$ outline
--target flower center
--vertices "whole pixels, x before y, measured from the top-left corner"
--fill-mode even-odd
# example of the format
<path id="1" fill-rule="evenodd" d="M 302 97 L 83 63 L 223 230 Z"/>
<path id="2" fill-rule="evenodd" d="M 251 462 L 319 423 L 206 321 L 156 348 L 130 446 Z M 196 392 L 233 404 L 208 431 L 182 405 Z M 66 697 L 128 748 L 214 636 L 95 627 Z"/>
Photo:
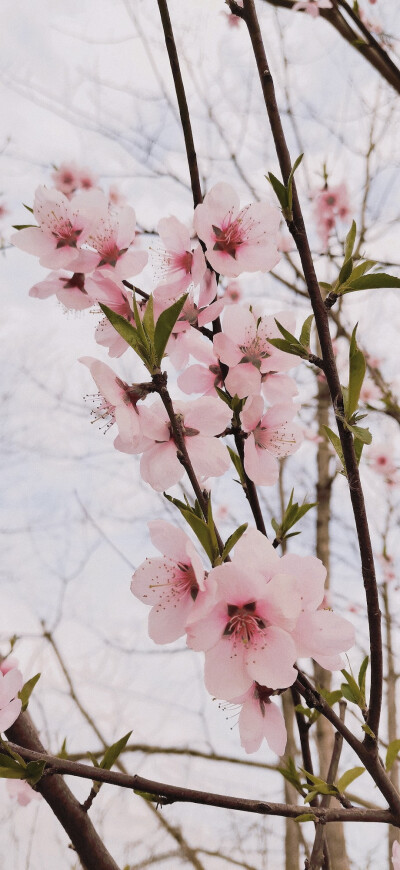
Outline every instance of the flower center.
<path id="1" fill-rule="evenodd" d="M 224 252 L 236 260 L 236 249 L 245 241 L 243 229 L 240 219 L 236 219 L 222 227 L 212 226 L 215 238 L 215 243 L 212 250 Z"/>
<path id="2" fill-rule="evenodd" d="M 227 605 L 227 611 L 229 618 L 224 630 L 223 635 L 233 637 L 234 643 L 241 642 L 245 644 L 250 643 L 255 635 L 266 628 L 266 623 L 256 614 L 256 602 L 251 602 L 241 607 L 230 604 Z"/>
<path id="3" fill-rule="evenodd" d="M 76 248 L 78 239 L 82 231 L 81 229 L 74 229 L 70 220 L 61 220 L 58 224 L 57 230 L 52 231 L 52 235 L 57 239 L 56 250 L 67 246 Z"/>

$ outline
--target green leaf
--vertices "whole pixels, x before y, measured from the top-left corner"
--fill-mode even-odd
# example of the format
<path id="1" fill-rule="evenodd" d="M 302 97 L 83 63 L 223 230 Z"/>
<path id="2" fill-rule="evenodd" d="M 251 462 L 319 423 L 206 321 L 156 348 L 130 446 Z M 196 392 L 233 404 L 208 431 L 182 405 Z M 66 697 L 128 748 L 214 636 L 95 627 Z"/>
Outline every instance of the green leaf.
<path id="1" fill-rule="evenodd" d="M 244 533 L 248 527 L 248 523 L 244 523 L 235 530 L 228 538 L 225 544 L 221 557 L 223 562 L 231 550 Z"/>
<path id="2" fill-rule="evenodd" d="M 360 667 L 358 678 L 358 685 L 365 698 L 365 690 L 366 674 L 369 662 L 369 656 L 366 656 L 363 661 Z"/>
<path id="3" fill-rule="evenodd" d="M 30 697 L 33 690 L 41 675 L 42 674 L 38 673 L 24 684 L 21 690 L 18 694 L 18 696 L 22 703 L 21 711 L 25 711 L 27 709 Z"/>
<path id="4" fill-rule="evenodd" d="M 57 755 L 57 757 L 65 759 L 68 758 L 68 755 L 66 747 L 67 745 L 67 738 L 64 738 L 60 751 Z"/>
<path id="5" fill-rule="evenodd" d="M 376 736 L 375 734 L 367 723 L 365 723 L 361 726 L 363 731 L 375 740 L 376 740 Z"/>
<path id="6" fill-rule="evenodd" d="M 389 743 L 386 754 L 385 766 L 387 771 L 391 769 L 400 751 L 400 739 L 396 739 Z"/>
<path id="7" fill-rule="evenodd" d="M 302 785 L 301 780 L 294 761 L 292 757 L 289 756 L 285 767 L 278 767 L 277 770 L 287 781 L 291 783 L 298 793 L 304 796 L 304 789 Z"/>
<path id="8" fill-rule="evenodd" d="M 208 525 L 203 518 L 197 515 L 195 507 L 188 506 L 164 492 L 163 494 L 165 498 L 176 506 L 185 520 L 192 529 L 208 556 L 212 565 L 216 554 L 214 541 Z"/>
<path id="9" fill-rule="evenodd" d="M 353 253 L 356 236 L 356 224 L 353 219 L 351 227 L 346 237 L 345 242 L 345 260 L 347 260 L 351 257 Z"/>
<path id="10" fill-rule="evenodd" d="M 277 197 L 282 208 L 283 209 L 287 208 L 289 204 L 288 199 L 288 193 L 285 185 L 270 172 L 265 176 L 270 183 Z"/>
<path id="11" fill-rule="evenodd" d="M 336 703 L 342 698 L 342 694 L 341 690 L 335 690 L 331 692 L 328 691 L 322 687 L 319 687 L 319 692 L 331 707 Z"/>
<path id="12" fill-rule="evenodd" d="M 311 821 L 316 822 L 317 818 L 314 814 L 310 812 L 311 813 L 304 813 L 294 818 L 293 821 L 300 823 L 302 822 Z"/>
<path id="13" fill-rule="evenodd" d="M 346 423 L 346 427 L 354 436 L 354 438 L 360 440 L 364 444 L 370 444 L 372 441 L 372 435 L 368 428 L 358 427 L 360 426 L 352 425 Z"/>
<path id="14" fill-rule="evenodd" d="M 311 327 L 313 319 L 313 315 L 309 315 L 303 324 L 301 331 L 299 340 L 301 345 L 305 347 L 308 351 L 310 342 Z"/>
<path id="15" fill-rule="evenodd" d="M 24 778 L 26 767 L 25 762 L 21 759 L 22 764 L 14 758 L 10 757 L 6 754 L 0 753 L 0 778 L 20 779 Z"/>
<path id="16" fill-rule="evenodd" d="M 318 282 L 321 289 L 322 287 L 325 291 L 330 292 L 332 289 L 332 285 L 329 283 L 321 281 Z"/>
<path id="17" fill-rule="evenodd" d="M 31 227 L 37 228 L 37 225 L 12 225 L 12 228 L 19 231 L 20 230 L 22 230 L 26 228 L 33 228 Z"/>
<path id="18" fill-rule="evenodd" d="M 121 336 L 143 361 L 149 371 L 152 371 L 152 367 L 149 362 L 148 357 L 148 348 L 140 340 L 137 329 L 123 317 L 112 310 L 102 303 L 99 303 L 100 307 L 105 315 L 112 325 Z"/>
<path id="19" fill-rule="evenodd" d="M 365 767 L 355 767 L 345 772 L 340 778 L 337 783 L 337 788 L 340 793 L 343 793 L 351 783 L 365 772 Z"/>
<path id="20" fill-rule="evenodd" d="M 295 161 L 292 168 L 288 178 L 287 188 L 287 192 L 288 206 L 290 213 L 292 209 L 292 189 L 294 173 L 300 164 L 304 156 L 302 152 Z"/>
<path id="21" fill-rule="evenodd" d="M 34 213 L 33 208 L 23 203 L 24 208 L 30 212 L 32 214 Z"/>
<path id="22" fill-rule="evenodd" d="M 354 279 L 352 277 L 347 281 L 345 290 L 342 292 L 346 293 L 368 289 L 393 288 L 400 288 L 400 279 L 383 272 L 378 272 L 371 274 L 362 276 Z"/>
<path id="23" fill-rule="evenodd" d="M 298 343 L 294 345 L 283 339 L 275 338 L 268 338 L 268 342 L 283 352 L 298 356 L 304 359 L 308 359 L 308 354 L 300 344 Z"/>
<path id="24" fill-rule="evenodd" d="M 107 749 L 100 763 L 100 767 L 104 769 L 110 770 L 120 754 L 124 749 L 133 731 L 130 731 L 123 737 L 108 748 Z"/>
<path id="25" fill-rule="evenodd" d="M 161 365 L 162 360 L 168 340 L 185 304 L 188 294 L 186 293 L 168 308 L 162 312 L 158 318 L 155 328 L 154 341 L 155 355 L 157 365 Z"/>
<path id="26" fill-rule="evenodd" d="M 241 460 L 238 454 L 232 449 L 228 445 L 228 450 L 232 461 L 236 471 L 239 476 L 240 481 L 242 485 L 245 485 L 245 477 L 243 468 Z"/>
<path id="27" fill-rule="evenodd" d="M 32 786 L 35 786 L 43 776 L 44 769 L 46 765 L 46 761 L 32 761 L 27 764 L 25 771 L 24 779 Z"/>
<path id="28" fill-rule="evenodd" d="M 353 676 L 344 669 L 340 672 L 345 676 L 347 683 L 341 684 L 341 689 L 343 694 L 346 698 L 359 706 L 363 708 L 365 704 L 365 698 L 360 690 L 358 685 Z"/>
<path id="29" fill-rule="evenodd" d="M 351 276 L 351 280 L 356 279 L 362 276 L 372 268 L 377 265 L 377 261 L 370 260 L 366 260 L 359 263 L 353 270 Z M 351 283 L 348 280 L 347 284 Z"/>
<path id="30" fill-rule="evenodd" d="M 323 428 L 327 436 L 330 441 L 342 464 L 344 467 L 344 458 L 341 444 L 340 439 L 337 434 L 336 434 L 327 426 L 323 425 L 322 429 Z"/>
<path id="31" fill-rule="evenodd" d="M 338 278 L 338 285 L 334 292 L 339 291 L 341 285 L 345 283 L 350 277 L 352 273 L 353 269 L 353 260 L 350 256 L 350 258 L 344 262 L 340 270 Z"/>
<path id="32" fill-rule="evenodd" d="M 357 324 L 354 328 L 352 333 L 349 351 L 349 383 L 345 410 L 347 419 L 350 420 L 358 406 L 360 393 L 366 370 L 366 363 L 363 353 L 359 350 L 356 339 Z"/>
<path id="33" fill-rule="evenodd" d="M 89 751 L 87 751 L 86 755 L 91 761 L 94 767 L 99 768 L 100 766 L 100 764 L 98 760 L 94 754 Z"/>
<path id="34" fill-rule="evenodd" d="M 133 298 L 132 298 L 135 323 L 136 330 L 140 341 L 146 349 L 146 356 L 150 350 L 149 342 L 141 320 L 139 309 L 137 304 L 136 295 L 133 291 Z"/>

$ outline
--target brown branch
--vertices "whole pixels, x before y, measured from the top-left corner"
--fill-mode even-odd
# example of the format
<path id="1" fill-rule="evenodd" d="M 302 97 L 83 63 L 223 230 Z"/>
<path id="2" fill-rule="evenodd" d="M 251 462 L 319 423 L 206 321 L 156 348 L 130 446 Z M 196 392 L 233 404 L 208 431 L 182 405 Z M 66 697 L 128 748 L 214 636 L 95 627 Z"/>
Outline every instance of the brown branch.
<path id="1" fill-rule="evenodd" d="M 151 795 L 157 798 L 155 802 L 164 805 L 177 802 L 182 803 L 191 803 L 253 813 L 263 815 L 295 818 L 304 812 L 304 806 L 295 806 L 213 793 L 207 791 L 195 790 L 147 779 L 143 777 L 94 767 L 70 761 L 46 754 L 44 751 L 34 751 L 12 742 L 9 748 L 29 761 L 46 761 L 46 767 L 43 781 L 51 782 L 55 774 L 69 775 L 98 782 L 107 783 Z M 340 820 L 356 822 L 373 822 L 397 824 L 396 816 L 388 810 L 373 810 L 357 808 L 327 810 L 320 807 L 313 807 L 312 811 L 323 824 Z M 110 865 L 115 870 L 115 865 Z"/>
<path id="2" fill-rule="evenodd" d="M 40 793 L 49 805 L 70 839 L 77 854 L 86 870 L 119 870 L 118 866 L 107 850 L 104 844 L 98 835 L 91 821 L 60 775 L 43 776 L 36 786 L 36 790 Z M 29 714 L 25 712 L 21 714 L 17 720 L 7 732 L 7 736 L 19 745 L 19 754 L 25 758 L 43 758 L 47 757 Z"/>
<path id="3" fill-rule="evenodd" d="M 368 724 L 377 739 L 382 702 L 383 668 L 381 618 L 373 555 L 363 494 L 352 436 L 345 426 L 343 398 L 330 336 L 328 317 L 321 294 L 309 245 L 295 183 L 293 183 L 293 219 L 288 221 L 288 227 L 294 239 L 300 257 L 314 315 L 324 363 L 324 370 L 328 384 L 335 413 L 345 464 L 358 539 L 367 605 L 370 640 L 371 678 L 370 706 L 368 716 Z M 273 79 L 269 68 L 255 7 L 254 0 L 244 0 L 243 16 L 247 26 L 255 57 L 267 112 L 284 183 L 287 184 L 292 164 L 281 121 L 275 94 Z M 365 742 L 372 752 L 376 752 L 376 740 L 366 733 Z"/>
<path id="4" fill-rule="evenodd" d="M 157 0 L 161 18 L 168 55 L 176 93 L 184 138 L 190 176 L 194 206 L 195 208 L 203 200 L 201 187 L 197 159 L 193 138 L 190 117 L 186 97 L 175 41 L 168 9 L 167 0 Z"/>
<path id="5" fill-rule="evenodd" d="M 240 428 L 236 428 L 234 436 L 235 442 L 241 462 L 243 473 L 244 483 L 241 484 L 252 512 L 256 524 L 256 528 L 264 535 L 268 538 L 262 512 L 258 497 L 257 489 L 253 481 L 247 476 L 244 466 L 244 434 Z"/>
<path id="6" fill-rule="evenodd" d="M 316 833 L 313 847 L 309 863 L 309 870 L 319 870 L 323 856 L 325 835 L 324 827 L 320 824 L 316 828 Z M 335 734 L 333 750 L 326 781 L 329 785 L 333 785 L 336 778 L 343 742 L 343 736 L 337 732 Z M 332 795 L 323 795 L 320 806 L 328 808 L 330 804 Z M 344 716 L 346 707 L 345 703 L 341 702 L 340 713 L 341 720 L 344 721 Z"/>
<path id="7" fill-rule="evenodd" d="M 362 56 L 381 75 L 384 80 L 388 82 L 395 91 L 400 95 L 400 72 L 387 53 L 372 36 L 368 31 L 369 37 L 368 41 L 364 42 L 360 40 L 359 33 L 351 27 L 349 23 L 341 13 L 337 7 L 333 9 L 320 9 L 320 17 L 332 25 L 345 41 Z M 271 6 L 293 10 L 293 0 L 263 0 Z M 357 23 L 358 30 L 361 30 L 360 23 L 358 18 Z"/>

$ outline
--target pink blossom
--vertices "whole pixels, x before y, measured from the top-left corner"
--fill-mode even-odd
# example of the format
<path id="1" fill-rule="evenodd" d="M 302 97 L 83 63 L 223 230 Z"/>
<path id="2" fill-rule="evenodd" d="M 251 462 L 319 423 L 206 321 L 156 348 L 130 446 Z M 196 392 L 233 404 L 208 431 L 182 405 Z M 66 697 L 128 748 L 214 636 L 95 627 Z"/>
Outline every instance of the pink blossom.
<path id="1" fill-rule="evenodd" d="M 214 349 L 219 359 L 230 367 L 225 381 L 226 387 L 231 395 L 237 394 L 241 399 L 259 392 L 263 374 L 270 372 L 284 372 L 299 364 L 299 359 L 274 348 L 267 339 L 281 337 L 273 316 L 258 317 L 250 309 L 239 305 L 230 305 L 225 310 L 223 322 L 223 331 L 214 336 Z M 276 319 L 292 333 L 295 327 L 294 315 L 290 312 L 277 312 Z"/>
<path id="2" fill-rule="evenodd" d="M 231 410 L 221 401 L 208 396 L 186 403 L 181 402 L 174 404 L 174 410 L 181 424 L 186 448 L 196 476 L 202 482 L 209 477 L 216 477 L 225 473 L 229 468 L 230 460 L 226 446 L 213 436 L 222 433 L 231 420 Z M 172 434 L 170 422 L 166 410 L 158 399 L 153 405 L 142 409 L 141 420 L 143 434 L 153 441 L 153 446 L 145 450 L 141 459 L 140 468 L 143 479 L 157 491 L 162 491 L 177 483 L 183 477 L 184 469 L 177 456 L 177 448 Z"/>
<path id="3" fill-rule="evenodd" d="M 300 557 L 291 553 L 283 556 L 281 560 L 281 570 L 292 576 L 294 589 L 301 595 L 301 613 L 292 634 L 297 650 L 297 656 L 302 657 L 313 658 L 323 667 L 330 670 L 342 669 L 343 665 L 340 653 L 349 650 L 354 644 L 354 626 L 346 619 L 334 613 L 326 604 L 324 584 L 326 571 L 321 562 L 313 557 Z"/>
<path id="4" fill-rule="evenodd" d="M 303 439 L 302 429 L 291 422 L 297 410 L 296 406 L 291 403 L 282 403 L 274 405 L 263 414 L 264 408 L 264 403 L 261 396 L 255 396 L 248 400 L 240 416 L 243 429 L 248 435 L 244 447 L 244 467 L 247 475 L 255 483 L 261 485 L 273 485 L 277 481 L 279 474 L 279 464 L 276 458 L 289 455 L 298 449 Z"/>
<path id="5" fill-rule="evenodd" d="M 103 194 L 103 203 L 102 214 L 91 229 L 86 241 L 97 253 L 99 258 L 96 264 L 96 268 L 101 269 L 105 267 L 114 270 L 116 278 L 121 280 L 136 275 L 142 271 L 148 260 L 147 252 L 134 247 L 135 241 L 136 218 L 134 209 L 127 205 L 114 210 L 109 209 L 106 199 Z"/>
<path id="6" fill-rule="evenodd" d="M 195 305 L 193 294 L 190 292 L 182 310 L 181 314 L 173 329 L 169 340 L 166 349 L 167 354 L 175 368 L 179 370 L 183 368 L 187 365 L 190 355 L 194 353 L 194 349 L 202 339 L 200 337 L 200 333 L 194 328 L 197 324 L 200 327 L 216 319 L 219 315 L 224 306 L 222 298 L 201 310 Z M 160 306 L 156 299 L 154 309 L 155 319 L 157 319 L 161 310 L 167 305 Z"/>
<path id="7" fill-rule="evenodd" d="M 207 690 L 213 695 L 230 700 L 247 692 L 252 686 L 254 681 L 274 689 L 286 687 L 293 683 L 297 675 L 293 666 L 296 656 L 296 649 L 290 633 L 294 628 L 301 609 L 301 600 L 290 576 L 280 572 L 279 559 L 271 544 L 265 538 L 262 544 L 257 537 L 258 553 L 254 553 L 254 537 L 250 537 L 235 548 L 251 560 L 243 564 L 243 558 L 237 558 L 236 549 L 233 561 L 212 569 L 208 578 L 215 586 L 208 610 L 200 620 L 190 619 L 187 628 L 189 647 L 205 651 L 205 682 Z M 261 553 L 263 558 L 261 571 L 257 569 Z M 250 552 L 249 541 L 253 547 Z"/>
<path id="8" fill-rule="evenodd" d="M 140 412 L 137 407 L 137 402 L 146 398 L 148 391 L 144 385 L 136 384 L 128 385 L 115 375 L 111 368 L 102 362 L 91 357 L 82 357 L 79 361 L 87 366 L 99 390 L 98 398 L 100 403 L 95 412 L 96 419 L 104 420 L 106 424 L 106 431 L 115 421 L 119 434 L 114 443 L 117 449 L 127 452 L 137 453 L 151 445 L 151 441 L 143 436 L 140 417 Z"/>
<path id="9" fill-rule="evenodd" d="M 22 705 L 21 700 L 17 697 L 23 685 L 23 677 L 21 672 L 17 668 L 13 668 L 4 673 L 0 671 L 0 732 L 6 731 L 16 720 L 20 713 Z"/>
<path id="10" fill-rule="evenodd" d="M 293 5 L 293 10 L 303 10 L 312 16 L 317 18 L 320 9 L 327 9 L 332 8 L 331 0 L 300 0 Z"/>
<path id="11" fill-rule="evenodd" d="M 373 20 L 369 18 L 361 8 L 359 8 L 358 12 L 360 19 L 368 30 L 373 34 L 379 36 L 383 34 L 383 27 L 381 23 L 377 19 Z"/>
<path id="12" fill-rule="evenodd" d="M 375 383 L 372 379 L 367 377 L 363 382 L 360 393 L 360 400 L 365 403 L 369 403 L 372 401 L 378 401 L 382 399 L 382 391 Z"/>
<path id="13" fill-rule="evenodd" d="M 82 273 L 71 273 L 63 271 L 52 272 L 42 281 L 34 285 L 29 291 L 29 295 L 33 297 L 43 299 L 53 295 L 68 309 L 73 310 L 82 310 L 91 307 L 93 303 L 85 288 L 85 275 Z"/>
<path id="14" fill-rule="evenodd" d="M 385 478 L 386 482 L 390 482 L 396 479 L 398 469 L 393 456 L 393 451 L 390 445 L 381 445 L 377 444 L 369 448 L 368 453 L 369 466 L 376 473 Z"/>
<path id="15" fill-rule="evenodd" d="M 317 611 L 324 599 L 324 584 L 326 571 L 319 559 L 288 554 L 280 558 L 270 542 L 257 530 L 249 529 L 236 544 L 232 561 L 216 567 L 209 573 L 209 582 L 215 584 L 212 600 L 200 619 L 190 618 L 187 626 L 188 644 L 193 649 L 205 651 L 205 680 L 208 691 L 218 697 L 230 700 L 247 692 L 255 682 L 273 689 L 283 688 L 292 684 L 297 675 L 293 665 L 298 655 L 311 655 L 327 667 L 342 667 L 337 654 L 347 649 L 354 643 L 354 629 L 349 622 L 325 610 Z"/>
<path id="16" fill-rule="evenodd" d="M 157 229 L 166 250 L 162 257 L 164 276 L 162 283 L 154 290 L 154 299 L 167 300 L 170 304 L 187 290 L 190 284 L 198 285 L 205 274 L 206 264 L 204 255 L 201 246 L 197 245 L 192 251 L 189 229 L 175 217 L 163 218 L 159 223 Z"/>
<path id="17" fill-rule="evenodd" d="M 288 401 L 298 394 L 297 386 L 294 380 L 288 375 L 277 372 L 268 372 L 261 375 L 261 389 L 264 396 L 270 404 L 274 404 Z"/>
<path id="18" fill-rule="evenodd" d="M 285 722 L 280 708 L 271 700 L 272 690 L 255 682 L 244 696 L 233 699 L 233 703 L 242 704 L 238 722 L 241 745 L 248 754 L 258 751 L 264 738 L 272 750 L 279 756 L 284 754 L 287 737 Z"/>
<path id="19" fill-rule="evenodd" d="M 222 14 L 226 17 L 228 25 L 232 28 L 235 28 L 239 26 L 241 22 L 241 17 L 230 12 L 226 12 L 224 11 L 220 14 Z"/>
<path id="20" fill-rule="evenodd" d="M 199 238 L 203 240 L 206 246 L 206 257 L 215 271 L 229 277 L 236 277 L 243 272 L 269 271 L 279 262 L 279 254 L 277 250 L 277 236 L 279 225 L 279 213 L 277 209 L 264 202 L 255 203 L 240 209 L 239 197 L 231 186 L 225 183 L 217 183 L 206 196 L 203 203 L 196 207 L 194 217 L 194 226 Z"/>
<path id="21" fill-rule="evenodd" d="M 394 841 L 393 843 L 392 850 L 392 858 L 393 870 L 400 870 L 400 845 L 398 841 Z"/>
<path id="22" fill-rule="evenodd" d="M 41 798 L 41 795 L 32 788 L 26 780 L 16 779 L 12 779 L 6 781 L 6 787 L 10 798 L 15 798 L 20 806 L 27 806 L 32 800 Z"/>
<path id="23" fill-rule="evenodd" d="M 77 194 L 70 200 L 59 191 L 41 186 L 36 190 L 33 212 L 39 226 L 28 227 L 20 230 L 11 236 L 11 242 L 22 250 L 39 257 L 40 264 L 51 269 L 69 269 L 74 272 L 89 272 L 94 268 L 98 259 L 95 253 L 80 248 L 87 240 L 90 230 L 97 218 L 98 212 L 102 207 L 104 196 L 100 191 L 94 190 Z"/>
<path id="24" fill-rule="evenodd" d="M 1 220 L 9 214 L 9 211 L 4 203 L 5 202 L 0 202 L 0 220 Z"/>
<path id="25" fill-rule="evenodd" d="M 178 385 L 182 391 L 188 394 L 196 393 L 200 393 L 204 395 L 216 395 L 216 387 L 223 388 L 223 376 L 218 358 L 216 355 L 212 345 L 208 342 L 200 341 L 190 348 L 191 354 L 203 364 L 195 364 L 188 367 L 180 374 L 177 380 Z"/>
<path id="26" fill-rule="evenodd" d="M 4 675 L 14 668 L 18 668 L 18 660 L 14 657 L 9 655 L 2 659 L 0 663 L 0 672 Z"/>
<path id="27" fill-rule="evenodd" d="M 109 187 L 108 199 L 111 206 L 119 207 L 123 206 L 127 204 L 127 199 L 125 195 L 121 192 L 117 185 L 114 184 Z"/>
<path id="28" fill-rule="evenodd" d="M 240 282 L 234 279 L 232 279 L 225 288 L 224 293 L 224 300 L 225 304 L 233 304 L 238 303 L 241 301 L 243 294 L 241 287 Z"/>
<path id="29" fill-rule="evenodd" d="M 81 169 L 75 162 L 71 161 L 70 163 L 62 163 L 51 175 L 52 180 L 55 188 L 64 194 L 69 197 L 78 189 L 88 190 L 98 185 L 98 178 L 88 169 Z"/>
<path id="30" fill-rule="evenodd" d="M 292 236 L 285 233 L 280 232 L 278 238 L 278 250 L 284 253 L 288 253 L 296 249 Z"/>
<path id="31" fill-rule="evenodd" d="M 131 590 L 134 595 L 152 608 L 149 615 L 149 635 L 157 643 L 169 643 L 184 635 L 186 623 L 190 615 L 196 611 L 205 593 L 205 571 L 200 558 L 189 537 L 182 531 L 164 520 L 156 520 L 149 523 L 151 540 L 155 547 L 163 554 L 163 558 L 148 558 L 138 567 L 133 576 Z"/>
<path id="32" fill-rule="evenodd" d="M 85 279 L 85 288 L 93 303 L 103 303 L 134 325 L 135 321 L 132 305 L 132 291 L 126 288 L 122 282 L 118 280 L 113 269 L 97 270 Z M 107 318 L 102 318 L 95 331 L 95 338 L 97 343 L 108 348 L 110 357 L 120 357 L 128 349 L 129 345 L 118 333 Z"/>
<path id="33" fill-rule="evenodd" d="M 314 215 L 318 232 L 324 247 L 327 247 L 330 233 L 334 227 L 337 219 L 344 221 L 348 218 L 350 211 L 348 192 L 346 184 L 343 183 L 334 187 L 325 186 L 324 189 L 316 193 L 314 201 Z"/>

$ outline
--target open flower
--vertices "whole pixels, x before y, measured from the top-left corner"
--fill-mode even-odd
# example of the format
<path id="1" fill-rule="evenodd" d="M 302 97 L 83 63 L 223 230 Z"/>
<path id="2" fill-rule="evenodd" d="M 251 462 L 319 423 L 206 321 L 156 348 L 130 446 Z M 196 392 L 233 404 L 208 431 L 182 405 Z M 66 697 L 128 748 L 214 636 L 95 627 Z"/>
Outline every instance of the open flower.
<path id="1" fill-rule="evenodd" d="M 214 436 L 221 434 L 231 420 L 231 410 L 221 401 L 208 396 L 189 402 L 181 402 L 174 404 L 174 410 L 179 422 L 188 454 L 196 475 L 202 482 L 208 478 L 220 476 L 228 470 L 230 463 L 229 453 L 225 445 Z M 152 405 L 141 410 L 141 423 L 143 434 L 153 441 L 153 446 L 146 448 L 141 459 L 140 468 L 143 479 L 157 491 L 163 491 L 178 482 L 184 474 L 184 469 L 177 455 L 177 447 L 173 437 L 170 421 L 162 402 L 158 400 Z"/>
<path id="2" fill-rule="evenodd" d="M 82 273 L 73 273 L 72 275 L 68 272 L 61 271 L 57 272 L 52 272 L 42 281 L 37 283 L 29 290 L 29 296 L 43 299 L 53 295 L 68 309 L 73 310 L 83 310 L 92 306 L 93 301 L 88 294 L 85 288 L 85 275 Z"/>
<path id="3" fill-rule="evenodd" d="M 138 401 L 146 398 L 148 391 L 144 385 L 136 384 L 128 385 L 117 376 L 109 366 L 92 357 L 82 357 L 79 361 L 88 367 L 93 378 L 99 390 L 99 404 L 95 412 L 96 418 L 104 420 L 108 429 L 115 422 L 118 428 L 119 434 L 114 443 L 115 447 L 123 452 L 139 453 L 152 442 L 144 436 L 141 428 L 140 413 L 137 407 Z"/>
<path id="4" fill-rule="evenodd" d="M 264 738 L 272 750 L 279 756 L 284 754 L 287 738 L 287 733 L 284 718 L 280 709 L 271 699 L 272 690 L 255 682 L 246 694 L 233 700 L 232 703 L 236 703 L 241 705 L 238 722 L 241 743 L 247 754 L 256 752 L 261 745 Z"/>
<path id="5" fill-rule="evenodd" d="M 152 608 L 149 615 L 149 635 L 157 643 L 169 643 L 184 635 L 186 623 L 190 615 L 195 612 L 205 592 L 205 571 L 200 558 L 190 538 L 181 530 L 164 520 L 156 520 L 149 523 L 151 540 L 155 547 L 163 554 L 163 558 L 148 558 L 138 567 L 133 576 L 131 590 L 134 595 Z"/>
<path id="6" fill-rule="evenodd" d="M 101 216 L 92 227 L 87 239 L 88 244 L 97 251 L 98 257 L 96 269 L 108 268 L 113 270 L 117 279 L 121 280 L 136 275 L 142 271 L 148 260 L 148 252 L 138 249 L 135 245 L 136 218 L 134 209 L 128 205 L 113 209 L 109 209 L 107 200 L 103 193 L 103 206 Z"/>
<path id="7" fill-rule="evenodd" d="M 299 364 L 298 359 L 273 347 L 269 342 L 269 338 L 282 337 L 272 315 L 258 318 L 250 309 L 240 305 L 230 305 L 224 310 L 223 331 L 214 336 L 214 349 L 219 359 L 230 368 L 225 381 L 226 386 L 231 395 L 237 394 L 240 399 L 260 392 L 263 374 L 270 372 L 284 372 Z M 287 329 L 293 333 L 295 326 L 294 317 L 291 312 L 279 312 L 275 318 Z"/>
<path id="8" fill-rule="evenodd" d="M 86 191 L 76 195 L 70 200 L 60 191 L 40 186 L 35 193 L 33 213 L 39 225 L 22 229 L 11 236 L 11 242 L 22 250 L 39 257 L 40 264 L 51 269 L 68 269 L 74 272 L 88 272 L 94 269 L 99 257 L 93 252 L 81 249 L 82 244 L 86 242 L 90 231 L 97 219 L 99 209 L 103 207 L 104 194 L 97 190 Z"/>
<path id="9" fill-rule="evenodd" d="M 279 474 L 279 467 L 278 458 L 292 454 L 298 449 L 303 440 L 302 428 L 291 422 L 298 408 L 292 403 L 281 403 L 274 405 L 263 414 L 264 406 L 263 398 L 259 396 L 254 396 L 248 400 L 241 414 L 242 427 L 248 434 L 244 447 L 244 467 L 247 475 L 254 483 L 262 485 L 272 485 L 277 481 Z"/>
<path id="10" fill-rule="evenodd" d="M 221 182 L 215 185 L 205 197 L 204 202 L 196 207 L 194 217 L 194 226 L 199 238 L 206 244 L 206 257 L 215 271 L 229 277 L 236 277 L 243 272 L 269 271 L 276 265 L 280 257 L 277 248 L 277 236 L 279 228 L 280 217 L 277 209 L 265 202 L 254 203 L 241 209 L 238 195 L 229 184 Z"/>
<path id="11" fill-rule="evenodd" d="M 159 223 L 157 229 L 166 250 L 162 257 L 164 275 L 162 283 L 154 290 L 154 299 L 167 300 L 171 303 L 185 292 L 192 282 L 195 287 L 199 284 L 206 270 L 206 261 L 200 244 L 192 250 L 189 229 L 175 217 L 163 218 Z"/>
<path id="12" fill-rule="evenodd" d="M 0 673 L 0 733 L 6 731 L 17 719 L 21 711 L 22 703 L 18 696 L 19 691 L 23 688 L 23 678 L 22 674 L 17 668 L 13 667 L 4 674 L 1 670 Z"/>

